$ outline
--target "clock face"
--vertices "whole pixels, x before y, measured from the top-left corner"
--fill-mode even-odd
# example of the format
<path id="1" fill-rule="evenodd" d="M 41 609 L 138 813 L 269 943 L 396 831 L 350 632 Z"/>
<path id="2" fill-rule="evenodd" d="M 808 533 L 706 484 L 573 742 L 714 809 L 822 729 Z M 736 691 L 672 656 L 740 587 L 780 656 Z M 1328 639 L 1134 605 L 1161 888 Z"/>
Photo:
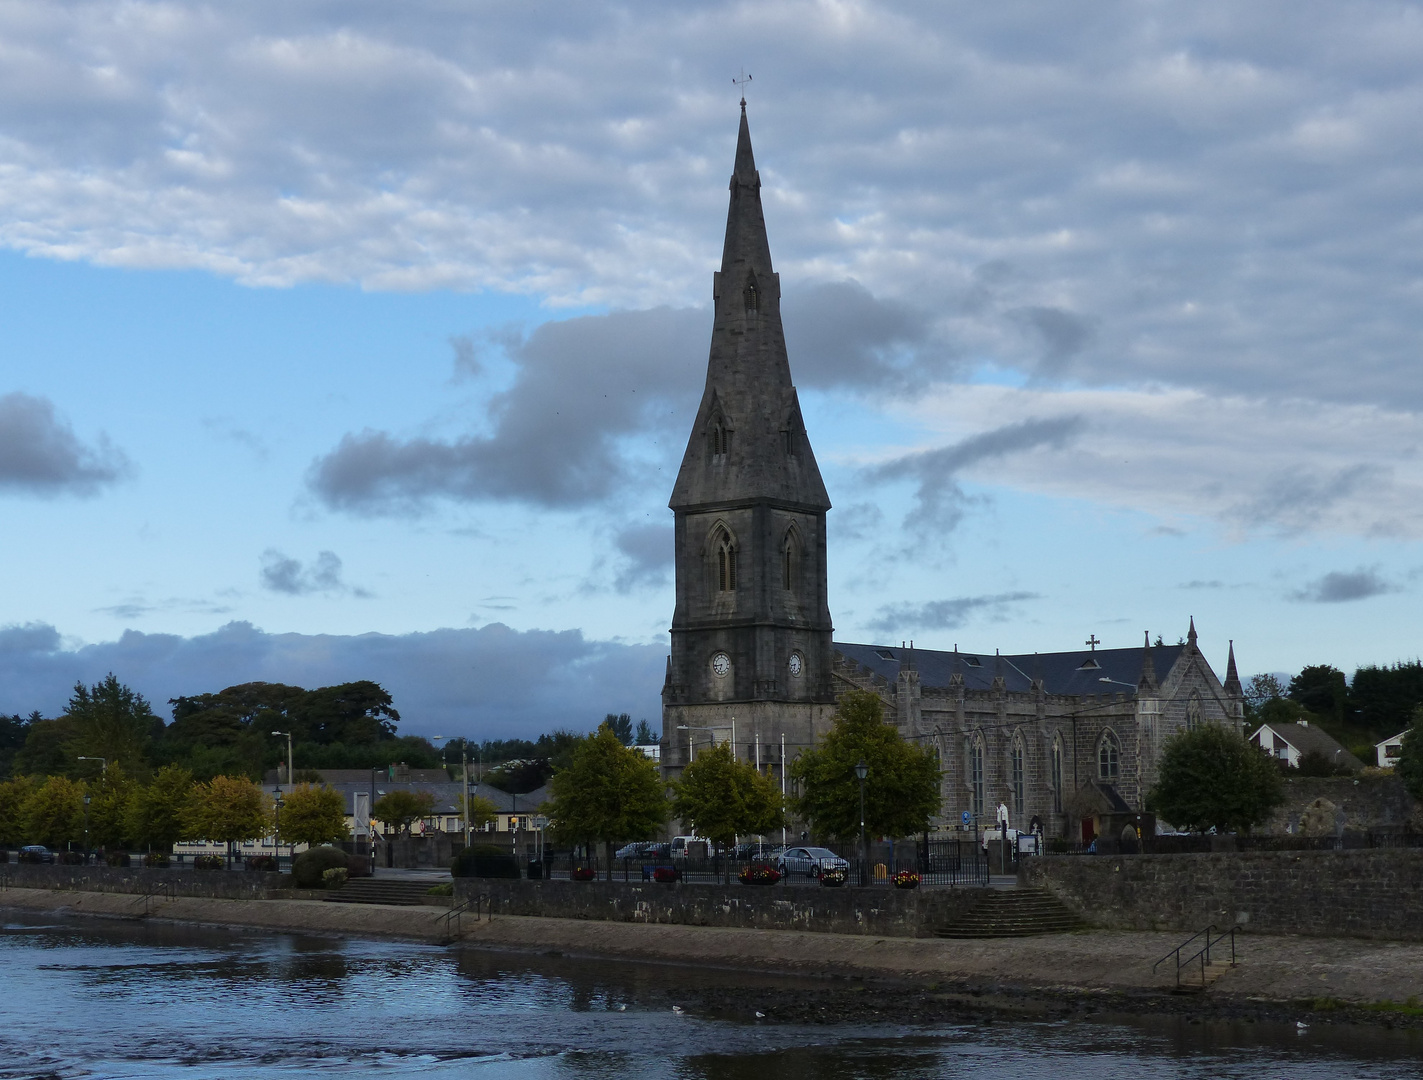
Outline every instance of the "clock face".
<path id="1" fill-rule="evenodd" d="M 802 656 L 798 653 L 792 653 L 788 663 L 790 674 L 794 677 L 798 678 L 802 675 L 803 665 Z"/>
<path id="2" fill-rule="evenodd" d="M 711 666 L 714 674 L 719 677 L 724 677 L 730 672 L 731 662 L 729 656 L 723 652 L 718 652 L 712 657 Z"/>

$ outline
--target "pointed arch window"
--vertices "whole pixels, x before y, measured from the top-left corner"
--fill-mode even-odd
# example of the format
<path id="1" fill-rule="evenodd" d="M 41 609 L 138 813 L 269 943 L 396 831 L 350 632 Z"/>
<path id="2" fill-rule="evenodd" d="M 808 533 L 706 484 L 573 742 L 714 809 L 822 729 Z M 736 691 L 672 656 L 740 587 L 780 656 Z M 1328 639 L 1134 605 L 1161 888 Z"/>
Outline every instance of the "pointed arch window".
<path id="1" fill-rule="evenodd" d="M 1050 778 L 1054 812 L 1060 813 L 1062 808 L 1063 751 L 1061 741 L 1055 738 L 1051 749 Z"/>
<path id="2" fill-rule="evenodd" d="M 1120 744 L 1114 732 L 1110 731 L 1104 733 L 1098 747 L 1098 772 L 1099 780 L 1107 782 L 1114 782 L 1120 778 Z"/>
<path id="3" fill-rule="evenodd" d="M 981 736 L 971 740 L 968 749 L 969 768 L 970 808 L 975 821 L 981 821 L 984 813 L 985 797 L 984 753 L 983 740 Z"/>
<path id="4" fill-rule="evenodd" d="M 1201 726 L 1203 714 L 1202 709 L 1202 700 L 1199 691 L 1193 689 L 1188 700 L 1186 710 L 1186 726 L 1188 731 L 1192 731 Z"/>
<path id="5" fill-rule="evenodd" d="M 1026 795 L 1025 772 L 1025 747 L 1020 736 L 1014 738 L 1010 753 L 1011 783 L 1011 794 L 1015 819 L 1020 821 L 1025 815 Z"/>
<path id="6" fill-rule="evenodd" d="M 734 593 L 737 587 L 737 548 L 728 531 L 723 527 L 718 527 L 713 539 L 714 567 L 716 590 L 719 594 Z"/>
<path id="7" fill-rule="evenodd" d="M 731 431 L 723 418 L 717 418 L 712 424 L 710 431 L 710 441 L 713 460 L 717 462 L 724 462 L 729 452 Z"/>
<path id="8" fill-rule="evenodd" d="M 781 553 L 782 587 L 788 591 L 795 592 L 798 587 L 800 573 L 801 547 L 798 531 L 793 525 L 787 532 L 783 540 Z"/>
<path id="9" fill-rule="evenodd" d="M 743 294 L 745 310 L 748 315 L 755 315 L 759 309 L 759 291 L 754 271 L 749 271 Z"/>

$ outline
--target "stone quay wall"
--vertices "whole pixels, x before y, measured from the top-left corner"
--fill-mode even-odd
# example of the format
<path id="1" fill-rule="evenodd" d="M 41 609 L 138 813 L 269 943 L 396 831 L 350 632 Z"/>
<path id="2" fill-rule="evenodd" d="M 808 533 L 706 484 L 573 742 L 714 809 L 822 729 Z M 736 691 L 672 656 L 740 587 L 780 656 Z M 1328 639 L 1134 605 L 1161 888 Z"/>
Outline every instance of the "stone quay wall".
<path id="1" fill-rule="evenodd" d="M 843 888 L 641 883 L 545 881 L 461 878 L 455 880 L 455 904 L 483 894 L 488 896 L 494 914 L 610 921 L 869 935 L 884 937 L 930 937 L 937 928 L 954 923 L 986 899 L 988 888 L 898 890 L 885 887 Z"/>
<path id="2" fill-rule="evenodd" d="M 1022 860 L 1018 877 L 1024 886 L 1046 888 L 1088 923 L 1104 928 L 1198 930 L 1212 923 L 1224 930 L 1236 924 L 1258 933 L 1423 941 L 1423 849 L 1365 849 L 1337 851 L 1227 852 L 1169 855 L 1101 856 L 1051 856 Z"/>
<path id="3" fill-rule="evenodd" d="M 229 899 L 275 899 L 290 896 L 290 889 L 282 887 L 284 876 L 274 872 L 230 871 L 221 870 L 203 871 L 189 869 L 60 865 L 56 864 L 11 864 L 0 868 L 0 884 L 6 887 L 140 895 L 163 892 L 177 896 Z"/>

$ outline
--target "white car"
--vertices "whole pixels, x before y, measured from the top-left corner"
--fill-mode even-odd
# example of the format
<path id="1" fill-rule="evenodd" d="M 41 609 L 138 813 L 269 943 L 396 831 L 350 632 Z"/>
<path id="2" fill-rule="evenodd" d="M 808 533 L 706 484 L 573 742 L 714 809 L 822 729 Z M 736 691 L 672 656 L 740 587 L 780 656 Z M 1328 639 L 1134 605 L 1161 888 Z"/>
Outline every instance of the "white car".
<path id="1" fill-rule="evenodd" d="M 828 849 L 821 847 L 795 847 L 787 849 L 777 857 L 776 867 L 783 875 L 800 874 L 817 879 L 823 871 L 831 869 L 843 869 L 848 871 L 848 862 Z"/>

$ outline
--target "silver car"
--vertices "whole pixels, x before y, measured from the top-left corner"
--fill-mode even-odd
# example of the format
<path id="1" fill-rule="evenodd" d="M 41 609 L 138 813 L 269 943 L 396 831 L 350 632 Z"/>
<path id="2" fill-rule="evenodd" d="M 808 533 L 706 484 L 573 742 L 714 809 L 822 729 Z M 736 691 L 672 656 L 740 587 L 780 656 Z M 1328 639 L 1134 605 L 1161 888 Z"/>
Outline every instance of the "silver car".
<path id="1" fill-rule="evenodd" d="M 821 847 L 795 847 L 787 849 L 778 856 L 776 865 L 783 875 L 800 874 L 817 879 L 823 871 L 831 869 L 843 869 L 848 871 L 848 862 L 828 849 Z"/>

